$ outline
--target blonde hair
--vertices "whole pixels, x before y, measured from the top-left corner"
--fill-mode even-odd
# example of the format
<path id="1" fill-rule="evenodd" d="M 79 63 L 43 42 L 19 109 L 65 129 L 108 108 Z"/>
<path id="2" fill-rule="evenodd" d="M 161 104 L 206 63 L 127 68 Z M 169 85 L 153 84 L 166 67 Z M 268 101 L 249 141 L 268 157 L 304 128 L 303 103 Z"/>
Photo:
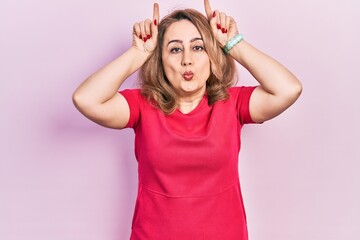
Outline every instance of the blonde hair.
<path id="1" fill-rule="evenodd" d="M 203 40 L 205 49 L 209 57 L 211 65 L 210 75 L 206 83 L 206 92 L 208 99 L 208 104 L 211 105 L 218 101 L 228 99 L 228 88 L 235 84 L 236 69 L 234 61 L 230 56 L 225 54 L 217 42 L 213 35 L 211 27 L 206 17 L 198 11 L 191 9 L 184 10 L 176 10 L 162 19 L 158 26 L 158 40 L 157 45 L 153 52 L 141 68 L 139 74 L 142 95 L 146 97 L 150 102 L 155 103 L 166 115 L 171 113 L 177 108 L 177 96 L 171 85 L 166 77 L 162 63 L 162 49 L 165 33 L 168 27 L 173 23 L 182 20 L 187 20 L 194 24 L 198 30 Z"/>

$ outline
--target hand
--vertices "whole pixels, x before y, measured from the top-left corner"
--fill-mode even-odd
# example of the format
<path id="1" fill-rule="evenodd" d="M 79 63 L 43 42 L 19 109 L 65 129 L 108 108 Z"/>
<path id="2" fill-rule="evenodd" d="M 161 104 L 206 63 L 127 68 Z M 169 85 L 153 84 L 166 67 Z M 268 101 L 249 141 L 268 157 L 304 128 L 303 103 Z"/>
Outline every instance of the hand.
<path id="1" fill-rule="evenodd" d="M 158 31 L 159 15 L 159 5 L 156 3 L 154 3 L 153 10 L 153 20 L 147 19 L 139 23 L 135 23 L 133 26 L 133 38 L 132 45 L 139 50 L 145 53 L 151 53 L 155 48 L 157 44 Z"/>
<path id="2" fill-rule="evenodd" d="M 234 19 L 230 16 L 228 16 L 224 13 L 217 10 L 213 11 L 212 12 L 211 7 L 209 1 L 210 0 L 204 0 L 205 9 L 207 17 L 209 21 L 215 38 L 219 43 L 222 48 L 225 46 L 226 42 L 239 33 L 238 32 L 238 31 L 236 23 Z"/>

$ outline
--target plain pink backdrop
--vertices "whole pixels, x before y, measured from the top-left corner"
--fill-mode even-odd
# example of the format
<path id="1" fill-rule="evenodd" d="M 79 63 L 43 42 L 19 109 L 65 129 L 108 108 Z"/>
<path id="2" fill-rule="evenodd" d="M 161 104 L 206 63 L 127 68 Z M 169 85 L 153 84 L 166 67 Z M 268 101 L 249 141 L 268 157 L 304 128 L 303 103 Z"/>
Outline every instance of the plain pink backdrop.
<path id="1" fill-rule="evenodd" d="M 128 240 L 137 187 L 137 166 L 133 149 L 133 133 L 130 129 L 119 131 L 102 128 L 84 118 L 72 105 L 71 94 L 78 85 L 93 72 L 122 53 L 130 46 L 133 22 L 152 17 L 152 1 L 90 0 L 44 0 L 20 1 L 1 0 L 0 5 L 0 131 L 0 240 Z M 321 240 L 360 239 L 360 162 L 359 146 L 360 96 L 359 38 L 360 4 L 359 0 L 305 0 L 299 1 L 271 0 L 236 1 L 232 0 L 211 0 L 213 7 L 234 16 L 246 40 L 286 65 L 303 82 L 304 90 L 298 102 L 281 116 L 262 125 L 245 126 L 242 136 L 243 145 L 239 168 L 248 221 L 250 239 L 255 240 Z M 204 12 L 202 0 L 192 1 L 159 0 L 161 16 L 177 8 L 191 7 Z M 240 86 L 257 84 L 240 65 Z M 124 88 L 136 87 L 136 74 L 124 84 Z"/>

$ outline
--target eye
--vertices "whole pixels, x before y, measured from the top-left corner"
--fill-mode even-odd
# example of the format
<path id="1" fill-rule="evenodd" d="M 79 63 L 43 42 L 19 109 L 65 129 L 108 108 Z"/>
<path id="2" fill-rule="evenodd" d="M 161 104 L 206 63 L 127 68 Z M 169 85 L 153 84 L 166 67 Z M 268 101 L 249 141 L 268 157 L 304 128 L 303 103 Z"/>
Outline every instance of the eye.
<path id="1" fill-rule="evenodd" d="M 205 49 L 204 48 L 203 46 L 195 46 L 194 45 L 193 50 L 197 51 L 201 51 Z"/>
<path id="2" fill-rule="evenodd" d="M 171 49 L 170 52 L 173 53 L 178 53 L 182 51 L 182 49 L 178 47 L 175 47 Z"/>

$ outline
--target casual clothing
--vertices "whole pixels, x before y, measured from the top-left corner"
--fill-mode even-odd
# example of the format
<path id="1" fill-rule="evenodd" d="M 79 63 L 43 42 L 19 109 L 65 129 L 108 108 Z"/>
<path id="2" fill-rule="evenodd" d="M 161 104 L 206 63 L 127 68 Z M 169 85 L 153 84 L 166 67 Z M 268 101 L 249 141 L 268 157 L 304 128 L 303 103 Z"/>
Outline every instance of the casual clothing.
<path id="1" fill-rule="evenodd" d="M 248 240 L 246 217 L 240 187 L 238 171 L 238 156 L 241 144 L 240 137 L 242 126 L 247 123 L 253 123 L 249 111 L 249 99 L 255 87 L 231 87 L 229 91 L 230 98 L 225 101 L 219 101 L 213 105 L 208 105 L 206 94 L 196 108 L 188 114 L 184 114 L 178 110 L 168 116 L 146 100 L 141 94 L 139 89 L 124 90 L 120 92 L 128 102 L 130 109 L 130 118 L 126 127 L 135 129 L 135 154 L 138 161 L 138 168 L 139 178 L 138 193 L 132 225 L 131 240 L 244 240 Z"/>

